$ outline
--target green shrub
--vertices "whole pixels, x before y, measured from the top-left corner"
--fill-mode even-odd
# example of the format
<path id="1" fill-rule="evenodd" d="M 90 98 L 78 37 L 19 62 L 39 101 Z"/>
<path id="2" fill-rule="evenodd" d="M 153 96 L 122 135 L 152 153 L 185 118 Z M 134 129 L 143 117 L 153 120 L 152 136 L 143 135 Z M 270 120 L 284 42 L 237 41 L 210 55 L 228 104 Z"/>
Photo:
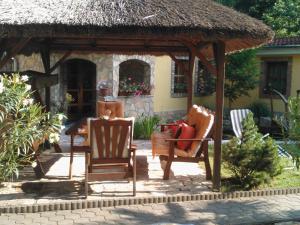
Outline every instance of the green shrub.
<path id="1" fill-rule="evenodd" d="M 277 118 L 277 120 L 282 127 L 283 137 L 284 135 L 285 141 L 284 148 L 292 157 L 297 169 L 299 170 L 300 166 L 300 98 L 296 97 L 290 97 L 288 100 L 288 110 L 287 115 L 280 117 L 282 118 Z"/>
<path id="2" fill-rule="evenodd" d="M 260 117 L 269 117 L 271 116 L 271 112 L 267 105 L 265 103 L 257 101 L 257 102 L 252 103 L 249 107 L 249 108 L 254 115 L 254 117 L 260 119 Z"/>
<path id="3" fill-rule="evenodd" d="M 42 141 L 46 138 L 52 143 L 58 141 L 60 132 L 62 127 L 62 120 L 64 116 L 60 114 L 52 115 L 50 113 L 46 113 L 41 105 L 33 102 L 32 95 L 31 86 L 27 84 L 28 78 L 27 76 L 20 76 L 16 73 L 11 76 L 0 76 L 0 157 L 0 181 L 7 180 L 13 180 L 14 177 L 18 177 L 19 169 L 26 164 L 33 162 L 34 158 L 33 143 L 37 141 Z"/>
<path id="4" fill-rule="evenodd" d="M 224 145 L 223 158 L 225 164 L 225 168 L 230 170 L 234 175 L 233 179 L 234 183 L 245 189 L 249 189 L 257 186 L 263 183 L 268 183 L 274 176 L 279 174 L 281 171 L 280 159 L 278 155 L 278 149 L 273 139 L 269 137 L 263 139 L 263 135 L 259 133 L 254 121 L 252 112 L 243 120 L 243 131 L 241 139 L 235 137 L 232 139 L 228 143 Z"/>
<path id="5" fill-rule="evenodd" d="M 160 121 L 160 120 L 159 116 L 156 115 L 152 116 L 148 116 L 142 115 L 135 121 L 134 130 L 134 138 L 137 139 L 150 139 L 151 135 L 156 128 Z"/>

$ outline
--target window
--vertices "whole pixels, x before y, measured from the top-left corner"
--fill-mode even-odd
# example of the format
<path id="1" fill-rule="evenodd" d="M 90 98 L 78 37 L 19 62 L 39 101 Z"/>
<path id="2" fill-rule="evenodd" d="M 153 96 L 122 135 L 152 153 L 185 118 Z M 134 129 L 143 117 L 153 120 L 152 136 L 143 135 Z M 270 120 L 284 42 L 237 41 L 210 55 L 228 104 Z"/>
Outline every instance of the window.
<path id="1" fill-rule="evenodd" d="M 214 93 L 215 91 L 215 80 L 214 76 L 212 76 L 201 62 L 199 59 L 197 62 L 196 60 L 196 71 L 195 90 L 195 96 L 208 96 Z"/>
<path id="2" fill-rule="evenodd" d="M 291 66 L 291 59 L 264 59 L 262 63 L 262 78 L 261 87 L 260 94 L 261 92 L 261 97 L 270 97 L 270 88 L 274 88 L 275 89 L 281 93 L 286 96 L 290 96 L 290 88 Z"/>
<path id="3" fill-rule="evenodd" d="M 151 86 L 150 81 L 151 69 L 149 64 L 143 61 L 135 59 L 131 59 L 123 62 L 119 65 L 119 96 L 138 95 L 149 95 L 151 92 Z"/>
<path id="4" fill-rule="evenodd" d="M 183 67 L 178 65 L 178 64 L 173 61 L 172 62 L 172 80 L 171 85 L 172 83 L 171 90 L 171 96 L 174 97 L 183 97 L 187 96 L 187 83 L 185 73 L 184 71 L 188 71 L 189 67 L 189 62 L 188 58 L 179 58 L 178 61 L 182 63 Z"/>

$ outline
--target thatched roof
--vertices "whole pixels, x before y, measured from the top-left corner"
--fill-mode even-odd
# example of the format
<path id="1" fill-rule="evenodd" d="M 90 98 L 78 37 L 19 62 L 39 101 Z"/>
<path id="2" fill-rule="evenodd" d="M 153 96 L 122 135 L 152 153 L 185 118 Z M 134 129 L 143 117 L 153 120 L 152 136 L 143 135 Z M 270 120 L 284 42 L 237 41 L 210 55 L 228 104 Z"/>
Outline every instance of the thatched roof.
<path id="1" fill-rule="evenodd" d="M 154 35 L 169 35 L 172 37 L 186 36 L 187 37 L 197 37 L 203 40 L 213 41 L 219 39 L 227 42 L 227 51 L 232 51 L 257 46 L 265 43 L 271 40 L 274 34 L 271 29 L 261 22 L 246 15 L 229 8 L 216 3 L 210 0 L 50 0 L 2 0 L 0 3 L 0 38 L 21 37 L 76 37 L 77 35 L 91 37 L 100 37 L 105 34 Z"/>

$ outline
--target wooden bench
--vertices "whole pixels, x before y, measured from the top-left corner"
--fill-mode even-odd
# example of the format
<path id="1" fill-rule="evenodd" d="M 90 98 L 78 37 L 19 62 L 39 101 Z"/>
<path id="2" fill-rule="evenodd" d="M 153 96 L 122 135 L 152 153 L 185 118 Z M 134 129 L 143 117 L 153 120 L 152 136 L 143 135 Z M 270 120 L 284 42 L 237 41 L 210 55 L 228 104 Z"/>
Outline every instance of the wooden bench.
<path id="1" fill-rule="evenodd" d="M 208 141 L 213 139 L 210 138 L 213 125 L 214 125 L 214 113 L 205 108 L 200 106 L 194 105 L 190 110 L 187 116 L 187 124 L 195 127 L 196 131 L 195 138 L 191 139 L 180 139 L 182 141 L 192 141 L 191 147 L 186 150 L 181 150 L 176 147 L 176 143 L 179 139 L 175 139 L 169 131 L 165 131 L 164 127 L 172 126 L 175 124 L 169 124 L 161 125 L 161 132 L 154 132 L 151 137 L 152 145 L 152 152 L 153 156 L 159 155 L 161 160 L 166 160 L 167 162 L 166 168 L 164 170 L 164 178 L 165 180 L 169 179 L 169 175 L 172 162 L 184 162 L 199 163 L 200 161 L 204 161 L 206 170 L 206 179 L 210 180 L 212 176 L 211 171 L 208 154 Z"/>

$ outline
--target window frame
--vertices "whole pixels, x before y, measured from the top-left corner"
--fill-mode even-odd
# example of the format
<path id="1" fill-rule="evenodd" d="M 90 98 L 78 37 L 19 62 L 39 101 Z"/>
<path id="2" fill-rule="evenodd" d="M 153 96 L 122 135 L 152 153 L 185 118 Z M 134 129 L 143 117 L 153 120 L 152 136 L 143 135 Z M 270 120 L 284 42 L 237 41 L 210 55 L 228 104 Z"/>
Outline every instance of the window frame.
<path id="1" fill-rule="evenodd" d="M 187 91 L 186 93 L 176 93 L 174 92 L 175 78 L 176 76 L 180 76 L 176 74 L 175 73 L 176 67 L 176 63 L 172 58 L 171 61 L 171 97 L 174 98 L 180 98 L 187 97 L 188 95 Z M 176 59 L 181 60 L 185 60 L 189 61 L 189 57 L 183 56 L 179 57 L 176 57 Z M 186 75 L 183 74 L 183 75 L 179 75 L 185 77 L 184 76 Z"/>
<path id="2" fill-rule="evenodd" d="M 292 57 L 265 57 L 261 58 L 261 73 L 259 91 L 259 97 L 262 98 L 269 98 L 273 97 L 274 98 L 279 99 L 280 97 L 276 95 L 272 95 L 264 93 L 264 88 L 266 87 L 267 79 L 267 64 L 270 62 L 287 62 L 287 69 L 286 92 L 285 96 L 290 96 L 291 90 L 291 83 L 292 63 Z"/>

